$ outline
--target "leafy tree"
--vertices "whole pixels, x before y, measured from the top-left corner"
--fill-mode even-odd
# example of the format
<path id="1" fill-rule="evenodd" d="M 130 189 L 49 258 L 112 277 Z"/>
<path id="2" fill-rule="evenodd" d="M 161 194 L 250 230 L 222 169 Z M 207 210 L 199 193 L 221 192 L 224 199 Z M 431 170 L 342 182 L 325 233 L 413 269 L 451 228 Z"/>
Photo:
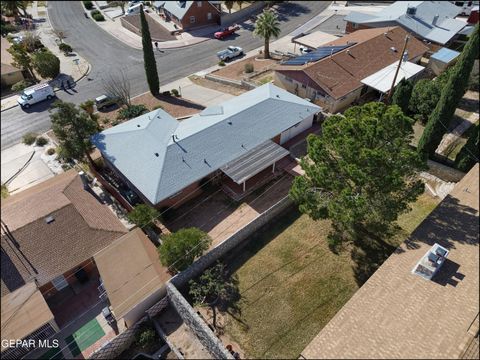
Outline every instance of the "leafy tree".
<path id="1" fill-rule="evenodd" d="M 208 234 L 197 228 L 185 228 L 171 234 L 164 236 L 162 240 L 162 245 L 158 248 L 160 259 L 163 265 L 168 266 L 171 271 L 182 271 L 192 264 L 196 257 L 200 256 L 211 244 L 212 240 Z"/>
<path id="2" fill-rule="evenodd" d="M 313 219 L 331 219 L 334 230 L 329 236 L 330 247 L 334 248 L 341 243 L 364 238 L 379 240 L 381 235 L 387 233 L 398 216 L 409 209 L 409 203 L 415 200 L 423 191 L 423 183 L 416 179 L 416 172 L 426 165 L 409 145 L 413 135 L 412 120 L 404 114 L 398 106 L 394 105 L 388 107 L 382 103 L 369 103 L 362 106 L 353 106 L 342 115 L 330 116 L 324 123 L 321 136 L 308 135 L 308 156 L 300 161 L 306 175 L 296 177 L 289 194 L 299 205 L 300 211 L 307 214 Z"/>
<path id="3" fill-rule="evenodd" d="M 16 3 L 17 3 L 17 7 L 23 12 L 23 16 L 25 17 L 29 17 L 29 15 L 26 10 L 29 5 L 32 1 L 12 1 Z"/>
<path id="4" fill-rule="evenodd" d="M 417 148 L 420 154 L 425 158 L 429 156 L 433 156 L 445 133 L 454 114 L 456 107 L 463 96 L 468 85 L 470 73 L 471 74 L 474 62 L 478 58 L 479 50 L 479 24 L 477 24 L 470 38 L 453 68 L 446 84 L 443 88 L 438 103 L 429 118 L 428 122 L 420 139 Z"/>
<path id="5" fill-rule="evenodd" d="M 466 143 L 457 155 L 455 159 L 455 164 L 458 169 L 464 172 L 468 172 L 479 160 L 480 155 L 479 150 L 480 143 L 479 142 L 479 125 L 474 125 L 470 135 Z"/>
<path id="6" fill-rule="evenodd" d="M 32 60 L 24 46 L 20 44 L 13 44 L 7 51 L 12 55 L 13 61 L 13 65 L 19 68 L 28 72 L 32 78 L 32 79 L 37 80 L 33 71 Z"/>
<path id="7" fill-rule="evenodd" d="M 395 89 L 393 94 L 392 103 L 399 106 L 402 110 L 404 114 L 408 114 L 408 109 L 409 103 L 413 88 L 413 83 L 405 78 L 400 81 L 400 82 Z"/>
<path id="8" fill-rule="evenodd" d="M 99 127 L 97 121 L 89 116 L 86 112 L 75 107 L 75 104 L 56 100 L 53 104 L 50 110 L 50 117 L 52 124 L 52 128 L 56 137 L 59 141 L 62 155 L 66 158 L 81 160 L 86 156 L 92 165 L 93 161 L 90 156 L 90 152 L 92 148 L 90 137 L 99 131 Z"/>
<path id="9" fill-rule="evenodd" d="M 0 2 L 2 13 L 3 14 L 15 17 L 16 22 L 18 20 L 20 16 L 19 9 L 19 5 L 20 1 L 2 1 Z"/>
<path id="10" fill-rule="evenodd" d="M 228 10 L 231 15 L 231 11 L 235 2 L 236 1 L 224 1 L 224 4 L 225 6 Z"/>
<path id="11" fill-rule="evenodd" d="M 270 58 L 269 45 L 270 38 L 272 37 L 278 38 L 280 34 L 280 30 L 279 23 L 277 15 L 270 11 L 265 11 L 260 15 L 259 15 L 255 24 L 254 35 L 259 36 L 265 40 L 264 49 L 264 58 Z"/>
<path id="12" fill-rule="evenodd" d="M 198 279 L 189 281 L 189 293 L 192 298 L 196 306 L 208 306 L 212 309 L 213 315 L 213 325 L 216 329 L 216 311 L 217 305 L 221 302 L 229 302 L 235 295 L 237 291 L 235 282 L 233 280 L 228 274 L 225 265 L 219 262 L 216 265 L 204 271 L 203 273 Z"/>
<path id="13" fill-rule="evenodd" d="M 34 54 L 32 59 L 32 63 L 35 70 L 44 78 L 49 78 L 54 79 L 60 72 L 60 59 L 49 51 L 41 51 Z"/>
<path id="14" fill-rule="evenodd" d="M 143 228 L 152 226 L 154 220 L 160 216 L 159 212 L 154 208 L 145 204 L 141 204 L 134 207 L 134 208 L 128 215 L 129 220 L 131 221 L 139 227 Z"/>
<path id="15" fill-rule="evenodd" d="M 150 91 L 154 96 L 159 94 L 159 88 L 160 88 L 158 75 L 154 53 L 151 38 L 147 21 L 143 10 L 143 6 L 141 6 L 140 13 L 142 36 L 142 40 L 144 59 L 144 63 L 147 81 L 149 86 Z"/>

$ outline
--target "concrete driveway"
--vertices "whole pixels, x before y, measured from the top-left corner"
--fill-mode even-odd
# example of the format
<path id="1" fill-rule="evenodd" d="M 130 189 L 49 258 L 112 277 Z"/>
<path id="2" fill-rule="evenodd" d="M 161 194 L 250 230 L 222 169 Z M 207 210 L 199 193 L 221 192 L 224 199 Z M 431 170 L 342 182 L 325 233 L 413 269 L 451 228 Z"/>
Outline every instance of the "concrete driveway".
<path id="1" fill-rule="evenodd" d="M 55 172 L 47 164 L 55 161 L 56 155 L 49 156 L 44 153 L 51 146 L 47 145 L 43 147 L 29 146 L 20 143 L 1 152 L 1 183 L 6 184 L 10 194 L 24 190 L 48 179 L 54 176 Z M 56 172 L 64 171 L 57 167 Z"/>

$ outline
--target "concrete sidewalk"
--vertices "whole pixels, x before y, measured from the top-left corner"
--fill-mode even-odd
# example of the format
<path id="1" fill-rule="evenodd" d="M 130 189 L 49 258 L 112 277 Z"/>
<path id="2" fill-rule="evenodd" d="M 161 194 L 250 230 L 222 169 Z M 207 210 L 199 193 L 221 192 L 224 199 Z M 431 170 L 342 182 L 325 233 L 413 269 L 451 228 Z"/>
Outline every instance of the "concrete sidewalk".
<path id="1" fill-rule="evenodd" d="M 54 79 L 49 81 L 45 80 L 40 82 L 47 82 L 54 87 L 55 91 L 59 91 L 63 82 L 76 83 L 89 73 L 90 69 L 90 64 L 82 57 L 75 52 L 75 48 L 70 56 L 66 56 L 58 49 L 58 39 L 54 32 L 50 22 L 48 18 L 48 14 L 44 6 L 39 7 L 37 1 L 34 1 L 31 7 L 27 8 L 27 12 L 31 14 L 34 20 L 40 20 L 36 22 L 37 26 L 36 33 L 40 38 L 43 44 L 55 55 L 60 59 L 60 74 Z M 18 94 L 16 94 L 1 100 L 1 112 L 19 105 L 16 100 L 18 98 Z M 46 17 L 42 17 L 44 13 Z M 43 18 L 46 20 L 42 22 Z"/>

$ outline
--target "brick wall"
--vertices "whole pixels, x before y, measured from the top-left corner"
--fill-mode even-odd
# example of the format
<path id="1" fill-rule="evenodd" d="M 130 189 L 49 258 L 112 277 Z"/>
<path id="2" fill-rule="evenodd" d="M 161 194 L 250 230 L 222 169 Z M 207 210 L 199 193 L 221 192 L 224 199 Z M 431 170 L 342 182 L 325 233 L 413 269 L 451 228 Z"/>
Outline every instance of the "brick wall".
<path id="1" fill-rule="evenodd" d="M 173 207 L 173 208 L 178 207 L 189 200 L 195 197 L 200 195 L 204 190 L 200 187 L 200 180 L 188 186 L 181 190 L 181 192 L 174 196 L 170 198 L 164 200 L 155 206 L 158 209 Z"/>
<path id="2" fill-rule="evenodd" d="M 194 1 L 190 8 L 186 13 L 181 21 L 183 30 L 190 29 L 203 26 L 209 25 L 220 24 L 220 15 L 216 8 L 207 1 Z M 195 22 L 191 24 L 190 19 L 192 16 L 195 17 Z M 208 13 L 212 14 L 211 15 L 211 20 L 208 19 Z M 197 5 L 201 2 L 201 6 Z"/>

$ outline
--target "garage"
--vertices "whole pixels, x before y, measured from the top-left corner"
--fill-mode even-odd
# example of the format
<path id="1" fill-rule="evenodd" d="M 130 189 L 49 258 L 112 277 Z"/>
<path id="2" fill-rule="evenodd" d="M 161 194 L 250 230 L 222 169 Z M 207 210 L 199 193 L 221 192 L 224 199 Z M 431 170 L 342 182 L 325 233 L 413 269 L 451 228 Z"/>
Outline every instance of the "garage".
<path id="1" fill-rule="evenodd" d="M 288 129 L 281 133 L 280 141 L 280 145 L 284 144 L 286 142 L 295 136 L 308 129 L 312 126 L 313 120 L 313 115 L 306 118 L 292 127 Z"/>

